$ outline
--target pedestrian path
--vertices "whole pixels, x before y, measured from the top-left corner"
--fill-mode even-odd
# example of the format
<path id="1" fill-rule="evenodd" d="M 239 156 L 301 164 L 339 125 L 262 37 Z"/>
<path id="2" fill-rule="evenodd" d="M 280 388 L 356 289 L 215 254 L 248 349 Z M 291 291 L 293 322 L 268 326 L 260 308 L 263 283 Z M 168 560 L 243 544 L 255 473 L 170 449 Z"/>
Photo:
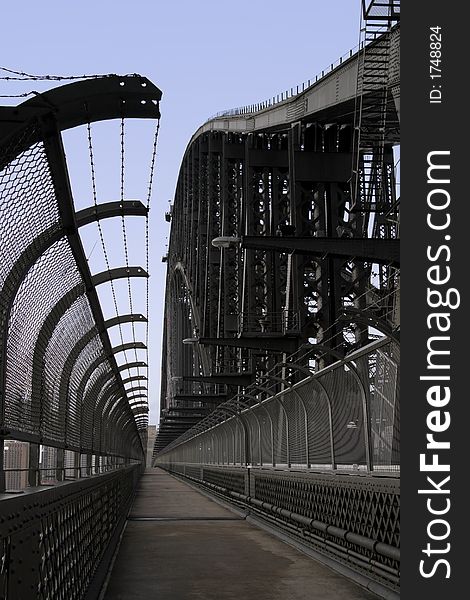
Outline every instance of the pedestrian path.
<path id="1" fill-rule="evenodd" d="M 374 600 L 376 596 L 307 556 L 269 533 L 249 523 L 241 516 L 225 508 L 185 483 L 159 469 L 148 469 L 142 477 L 110 577 L 104 600 Z"/>

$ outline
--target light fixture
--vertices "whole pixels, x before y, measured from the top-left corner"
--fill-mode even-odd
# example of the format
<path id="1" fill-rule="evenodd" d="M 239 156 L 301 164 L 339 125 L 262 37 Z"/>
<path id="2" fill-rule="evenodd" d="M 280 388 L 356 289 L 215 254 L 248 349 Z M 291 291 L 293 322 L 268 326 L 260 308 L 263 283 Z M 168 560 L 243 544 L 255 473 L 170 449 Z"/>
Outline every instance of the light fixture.
<path id="1" fill-rule="evenodd" d="M 222 248 L 228 248 L 231 246 L 238 244 L 240 242 L 240 238 L 236 237 L 228 236 L 221 236 L 223 237 L 218 237 L 213 239 L 211 244 L 215 247 Z"/>

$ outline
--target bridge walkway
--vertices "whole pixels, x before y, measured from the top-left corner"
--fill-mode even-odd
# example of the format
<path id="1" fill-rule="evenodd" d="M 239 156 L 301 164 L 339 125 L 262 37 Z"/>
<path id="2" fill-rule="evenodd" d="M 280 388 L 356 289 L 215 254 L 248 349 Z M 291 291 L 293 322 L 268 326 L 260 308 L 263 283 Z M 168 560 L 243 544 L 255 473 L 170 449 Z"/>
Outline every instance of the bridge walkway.
<path id="1" fill-rule="evenodd" d="M 185 483 L 159 469 L 147 469 L 140 482 L 137 493 L 110 576 L 104 600 L 148 600 L 155 597 L 161 600 L 294 600 L 373 600 L 376 596 L 317 562 L 271 534 L 247 522 L 244 516 L 227 509 Z"/>

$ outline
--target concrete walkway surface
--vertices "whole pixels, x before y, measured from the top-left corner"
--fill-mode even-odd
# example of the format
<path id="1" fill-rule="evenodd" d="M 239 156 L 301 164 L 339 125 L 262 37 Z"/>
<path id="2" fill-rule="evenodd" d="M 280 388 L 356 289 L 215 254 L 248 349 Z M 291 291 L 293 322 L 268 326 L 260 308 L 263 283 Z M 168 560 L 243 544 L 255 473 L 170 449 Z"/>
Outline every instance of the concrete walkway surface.
<path id="1" fill-rule="evenodd" d="M 243 517 L 223 507 L 183 482 L 159 469 L 148 469 L 142 477 L 103 600 L 377 600 L 376 596 L 336 573 L 267 532 L 245 521 Z"/>

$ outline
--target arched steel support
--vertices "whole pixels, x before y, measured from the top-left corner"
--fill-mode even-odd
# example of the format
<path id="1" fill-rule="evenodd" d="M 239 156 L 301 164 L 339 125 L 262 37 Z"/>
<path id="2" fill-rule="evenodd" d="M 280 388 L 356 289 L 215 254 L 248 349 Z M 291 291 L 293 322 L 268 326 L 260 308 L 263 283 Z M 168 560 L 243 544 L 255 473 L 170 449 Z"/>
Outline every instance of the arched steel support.
<path id="1" fill-rule="evenodd" d="M 125 216 L 148 216 L 148 208 L 138 200 L 125 200 L 117 202 L 101 203 L 95 206 L 91 206 L 76 212 L 76 217 L 77 225 L 79 228 L 94 222 L 109 218 Z"/>
<path id="2" fill-rule="evenodd" d="M 137 341 L 135 342 L 130 342 L 114 347 L 113 348 L 113 354 L 118 354 L 118 353 L 133 349 L 147 349 L 147 347 L 143 342 Z"/>
<path id="3" fill-rule="evenodd" d="M 290 427 L 288 415 L 284 404 L 280 398 L 276 394 L 272 396 L 272 400 L 277 401 L 282 410 L 285 418 L 286 424 L 286 455 L 287 465 L 289 469 L 291 467 L 290 452 Z M 264 392 L 268 392 L 272 394 L 269 389 L 262 386 L 256 385 L 253 386 L 254 389 L 259 389 Z M 275 462 L 274 449 L 274 436 L 273 439 L 273 467 Z"/>
<path id="4" fill-rule="evenodd" d="M 371 472 L 373 471 L 372 456 L 373 451 L 371 437 L 370 410 L 368 399 L 368 392 L 364 383 L 353 360 L 354 359 L 342 359 L 340 362 L 349 368 L 358 385 L 361 396 L 364 431 L 364 439 L 366 463 L 367 469 Z M 282 365 L 292 367 L 307 374 L 314 375 L 308 368 L 292 363 L 279 363 Z M 319 376 L 314 378 L 318 380 Z"/>
<path id="5" fill-rule="evenodd" d="M 122 380 L 124 385 L 133 381 L 146 381 L 149 379 L 145 376 L 143 375 L 135 375 L 137 376 L 132 376 Z"/>
<path id="6" fill-rule="evenodd" d="M 142 367 L 147 367 L 147 363 L 143 361 L 134 361 L 136 362 L 127 363 L 123 363 L 125 364 L 119 366 L 117 371 L 123 371 L 127 369 L 137 368 Z"/>
<path id="7" fill-rule="evenodd" d="M 107 282 L 119 279 L 131 277 L 143 277 L 148 278 L 149 276 L 147 272 L 141 267 L 136 266 L 134 267 L 128 266 L 130 267 L 120 267 L 107 270 L 103 271 L 92 276 L 92 281 L 94 286 L 97 286 Z"/>
<path id="8" fill-rule="evenodd" d="M 136 394 L 138 395 L 131 396 L 127 396 L 129 403 L 132 403 L 134 400 L 142 398 L 147 398 L 147 394 Z"/>
<path id="9" fill-rule="evenodd" d="M 24 102 L 18 106 L 0 106 L 0 144 L 6 144 L 9 138 L 19 136 L 32 120 L 42 118 L 54 111 L 57 121 L 58 132 L 88 123 L 119 118 L 157 119 L 160 117 L 159 104 L 162 94 L 160 90 L 147 78 L 136 75 L 110 76 L 85 80 L 61 86 L 42 93 Z M 8 163 L 26 148 L 20 145 L 15 155 L 6 157 Z M 30 144 L 40 141 L 39 137 L 32 140 Z"/>
<path id="10" fill-rule="evenodd" d="M 145 316 L 141 314 L 126 314 L 124 315 L 120 315 L 109 319 L 104 321 L 103 325 L 104 329 L 109 329 L 120 324 L 130 323 L 131 322 L 140 322 L 144 323 L 148 321 Z"/>
<path id="11" fill-rule="evenodd" d="M 55 243 L 64 237 L 64 231 L 60 224 L 56 223 L 36 237 L 23 251 L 13 266 L 6 278 L 0 294 L 2 300 L 0 318 L 0 423 L 0 430 L 4 426 L 4 399 L 6 380 L 7 347 L 9 327 L 8 326 L 12 307 L 21 284 L 31 268 L 43 253 Z"/>
<path id="12" fill-rule="evenodd" d="M 272 419 L 271 415 L 262 401 L 261 401 L 255 396 L 246 393 L 242 393 L 237 395 L 238 396 L 249 398 L 255 402 L 251 408 L 254 409 L 258 408 L 263 409 L 268 417 L 270 425 L 271 439 L 271 463 L 273 467 L 275 466 L 274 443 L 274 428 Z"/>
<path id="13" fill-rule="evenodd" d="M 128 395 L 131 394 L 137 391 L 141 391 L 143 390 L 148 391 L 148 388 L 145 386 L 134 386 L 136 387 L 126 388 L 127 396 L 130 400 L 133 397 Z"/>

